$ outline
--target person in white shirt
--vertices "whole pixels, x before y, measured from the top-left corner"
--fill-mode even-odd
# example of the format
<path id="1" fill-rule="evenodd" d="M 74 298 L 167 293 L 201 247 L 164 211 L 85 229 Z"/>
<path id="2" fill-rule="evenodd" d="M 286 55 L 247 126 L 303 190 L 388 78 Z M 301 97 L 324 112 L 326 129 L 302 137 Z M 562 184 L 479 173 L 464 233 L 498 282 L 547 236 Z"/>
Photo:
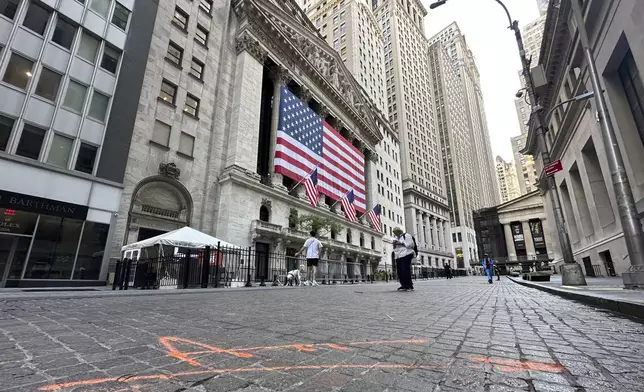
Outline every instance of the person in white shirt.
<path id="1" fill-rule="evenodd" d="M 411 264 L 412 260 L 415 255 L 414 246 L 414 241 L 411 235 L 403 232 L 401 228 L 397 227 L 392 231 L 396 237 L 393 242 L 398 277 L 401 285 L 398 289 L 398 291 L 407 291 L 414 290 L 411 275 Z"/>
<path id="2" fill-rule="evenodd" d="M 307 271 L 306 280 L 304 283 L 305 286 L 319 286 L 315 279 L 317 265 L 318 265 L 322 247 L 322 243 L 316 238 L 316 232 L 311 230 L 310 235 L 311 237 L 306 240 L 302 248 L 294 256 L 299 257 L 306 250 L 307 267 Z"/>

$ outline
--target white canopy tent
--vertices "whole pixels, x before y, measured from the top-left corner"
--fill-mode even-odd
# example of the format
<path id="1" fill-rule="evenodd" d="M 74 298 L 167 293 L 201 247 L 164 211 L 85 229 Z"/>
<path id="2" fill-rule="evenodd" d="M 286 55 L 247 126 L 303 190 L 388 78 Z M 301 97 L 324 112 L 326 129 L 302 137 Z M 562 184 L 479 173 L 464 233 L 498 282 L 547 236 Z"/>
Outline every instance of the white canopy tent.
<path id="1" fill-rule="evenodd" d="M 222 247 L 240 249 L 240 247 L 201 232 L 187 226 L 182 228 L 166 233 L 144 240 L 133 243 L 122 247 L 123 252 L 143 249 L 158 246 L 169 246 L 196 249 L 205 248 L 209 246 L 215 250 L 218 245 Z"/>

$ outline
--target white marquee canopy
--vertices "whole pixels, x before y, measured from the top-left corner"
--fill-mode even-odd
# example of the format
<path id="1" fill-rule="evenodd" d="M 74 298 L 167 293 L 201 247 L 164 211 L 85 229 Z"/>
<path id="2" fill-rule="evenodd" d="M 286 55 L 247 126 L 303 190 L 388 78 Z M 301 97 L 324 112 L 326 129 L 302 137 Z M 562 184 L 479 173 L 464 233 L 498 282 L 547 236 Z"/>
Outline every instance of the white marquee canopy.
<path id="1" fill-rule="evenodd" d="M 122 247 L 122 251 L 126 251 L 142 249 L 162 245 L 195 249 L 202 248 L 209 246 L 214 249 L 219 245 L 223 247 L 234 248 L 240 248 L 237 246 L 229 243 L 201 232 L 187 226 L 182 228 L 166 233 L 144 240 L 133 243 Z"/>

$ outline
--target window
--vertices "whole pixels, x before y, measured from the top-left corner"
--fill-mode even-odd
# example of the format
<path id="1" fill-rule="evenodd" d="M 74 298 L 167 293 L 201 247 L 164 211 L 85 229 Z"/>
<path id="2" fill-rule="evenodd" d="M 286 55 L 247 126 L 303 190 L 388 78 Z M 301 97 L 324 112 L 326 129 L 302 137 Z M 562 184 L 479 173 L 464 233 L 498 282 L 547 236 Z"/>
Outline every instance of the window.
<path id="1" fill-rule="evenodd" d="M 107 17 L 110 7 L 110 0 L 92 0 L 90 7 L 91 9 L 104 18 L 108 18 Z"/>
<path id="2" fill-rule="evenodd" d="M 6 151 L 8 146 L 9 140 L 14 124 L 14 120 L 10 118 L 4 116 L 0 116 L 0 151 Z"/>
<path id="3" fill-rule="evenodd" d="M 129 18 L 130 12 L 129 10 L 117 2 L 115 8 L 113 16 L 111 22 L 113 24 L 119 28 L 124 31 L 126 30 Z"/>
<path id="4" fill-rule="evenodd" d="M 41 72 L 40 77 L 38 83 L 36 87 L 35 94 L 44 98 L 52 101 L 56 101 L 60 85 L 61 75 L 50 70 L 44 67 Z"/>
<path id="5" fill-rule="evenodd" d="M 52 37 L 52 41 L 58 44 L 67 49 L 70 49 L 77 29 L 74 25 L 61 18 L 59 14 L 57 23 Z"/>
<path id="6" fill-rule="evenodd" d="M 88 114 L 88 116 L 99 121 L 104 122 L 109 102 L 109 97 L 96 91 L 94 91 Z"/>
<path id="7" fill-rule="evenodd" d="M 206 13 L 211 14 L 213 2 L 212 0 L 200 0 L 200 8 L 206 12 Z"/>
<path id="8" fill-rule="evenodd" d="M 193 57 L 191 65 L 191 69 L 190 74 L 200 80 L 202 80 L 203 76 L 204 64 L 195 58 Z"/>
<path id="9" fill-rule="evenodd" d="M 152 142 L 168 147 L 171 129 L 170 125 L 168 125 L 157 120 L 155 123 L 152 138 Z"/>
<path id="10" fill-rule="evenodd" d="M 165 80 L 163 80 L 160 93 L 159 98 L 166 102 L 170 103 L 174 105 L 175 104 L 176 94 L 176 86 Z"/>
<path id="11" fill-rule="evenodd" d="M 27 59 L 13 52 L 3 78 L 3 81 L 25 90 L 32 75 L 33 61 Z"/>
<path id="12" fill-rule="evenodd" d="M 62 136 L 58 134 L 55 134 L 48 154 L 47 163 L 55 165 L 60 167 L 67 168 L 72 147 L 73 143 L 73 140 L 67 137 Z"/>
<path id="13" fill-rule="evenodd" d="M 23 25 L 29 29 L 41 35 L 43 35 L 46 28 L 47 24 L 50 14 L 50 12 L 38 3 L 32 2 L 29 6 L 28 10 L 23 22 Z"/>
<path id="14" fill-rule="evenodd" d="M 169 44 L 166 56 L 166 59 L 176 65 L 180 67 L 181 67 L 181 63 L 183 54 L 183 49 L 178 45 L 170 41 Z"/>
<path id="15" fill-rule="evenodd" d="M 86 173 L 92 174 L 94 166 L 96 156 L 97 152 L 97 147 L 85 143 L 81 143 L 81 146 L 79 150 L 75 168 L 75 170 Z"/>
<path id="16" fill-rule="evenodd" d="M 642 140 L 644 140 L 644 84 L 634 59 L 632 52 L 629 50 L 626 54 L 619 67 L 618 72 L 636 127 Z"/>
<path id="17" fill-rule="evenodd" d="M 73 279 L 77 279 L 98 280 L 102 262 L 102 255 L 105 248 L 110 225 L 86 221 L 84 226 L 75 267 L 73 275 Z"/>
<path id="18" fill-rule="evenodd" d="M 33 159 L 38 160 L 46 131 L 28 124 L 25 124 L 21 136 L 16 152 L 17 155 Z"/>
<path id="19" fill-rule="evenodd" d="M 19 0 L 0 0 L 0 14 L 1 14 L 13 20 L 20 2 Z"/>
<path id="20" fill-rule="evenodd" d="M 187 156 L 191 156 L 193 155 L 194 145 L 194 137 L 186 133 L 182 132 L 180 136 L 179 147 L 178 152 Z"/>
<path id="21" fill-rule="evenodd" d="M 197 25 L 195 40 L 196 41 L 202 45 L 205 46 L 207 45 L 208 35 L 209 35 L 208 30 L 204 27 L 200 25 Z"/>
<path id="22" fill-rule="evenodd" d="M 95 63 L 99 45 L 100 41 L 84 31 L 81 40 L 78 51 L 78 56 L 88 61 L 93 64 Z"/>
<path id="23" fill-rule="evenodd" d="M 176 25 L 183 30 L 187 30 L 188 22 L 189 18 L 188 14 L 184 11 L 177 7 L 175 9 L 174 17 L 172 22 Z"/>
<path id="24" fill-rule="evenodd" d="M 120 51 L 106 44 L 105 47 L 101 62 L 101 67 L 107 71 L 115 74 L 117 69 L 121 53 Z"/>
<path id="25" fill-rule="evenodd" d="M 198 116 L 199 107 L 199 103 L 200 103 L 199 99 L 190 94 L 187 94 L 184 112 L 196 117 Z"/>
<path id="26" fill-rule="evenodd" d="M 87 87 L 80 84 L 74 81 L 70 80 L 65 97 L 63 104 L 63 108 L 64 107 L 78 113 L 81 113 L 83 108 L 87 90 Z"/>

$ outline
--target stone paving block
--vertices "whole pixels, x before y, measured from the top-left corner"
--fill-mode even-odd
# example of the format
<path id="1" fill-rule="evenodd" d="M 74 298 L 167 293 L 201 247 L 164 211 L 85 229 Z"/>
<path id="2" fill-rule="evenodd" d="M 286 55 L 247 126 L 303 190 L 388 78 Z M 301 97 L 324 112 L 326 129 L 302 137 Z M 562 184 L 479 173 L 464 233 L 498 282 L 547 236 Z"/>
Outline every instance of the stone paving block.
<path id="1" fill-rule="evenodd" d="M 644 325 L 610 315 L 505 281 L 490 286 L 477 278 L 460 278 L 449 281 L 419 281 L 414 295 L 403 296 L 384 285 L 361 285 L 359 295 L 352 286 L 322 287 L 317 290 L 218 291 L 213 293 L 136 297 L 46 299 L 0 302 L 0 354 L 12 359 L 0 362 L 0 385 L 18 391 L 36 392 L 37 386 L 61 382 L 81 381 L 93 378 L 150 375 L 153 379 L 134 379 L 129 382 L 110 381 L 90 387 L 74 387 L 73 391 L 112 392 L 129 390 L 159 392 L 183 390 L 187 392 L 230 391 L 331 391 L 479 391 L 571 390 L 582 386 L 588 392 L 636 391 L 642 389 L 644 369 Z M 174 345 L 180 358 L 168 356 L 168 348 L 161 345 L 161 337 L 179 337 L 193 342 Z M 383 340 L 429 339 L 421 343 L 387 343 Z M 339 344 L 335 347 L 315 346 L 282 347 L 286 344 Z M 346 350 L 338 348 L 350 342 L 363 342 Z M 289 314 L 284 314 L 283 303 L 293 304 Z M 237 358 L 234 352 L 252 354 L 250 358 Z M 413 369 L 418 365 L 429 365 L 431 369 Z M 458 305 L 444 308 L 444 300 Z M 558 360 L 566 367 L 562 370 L 557 367 Z M 46 382 L 43 375 L 57 378 Z M 195 351 L 206 351 L 199 354 L 184 354 Z M 376 313 L 371 309 L 388 309 Z"/>

